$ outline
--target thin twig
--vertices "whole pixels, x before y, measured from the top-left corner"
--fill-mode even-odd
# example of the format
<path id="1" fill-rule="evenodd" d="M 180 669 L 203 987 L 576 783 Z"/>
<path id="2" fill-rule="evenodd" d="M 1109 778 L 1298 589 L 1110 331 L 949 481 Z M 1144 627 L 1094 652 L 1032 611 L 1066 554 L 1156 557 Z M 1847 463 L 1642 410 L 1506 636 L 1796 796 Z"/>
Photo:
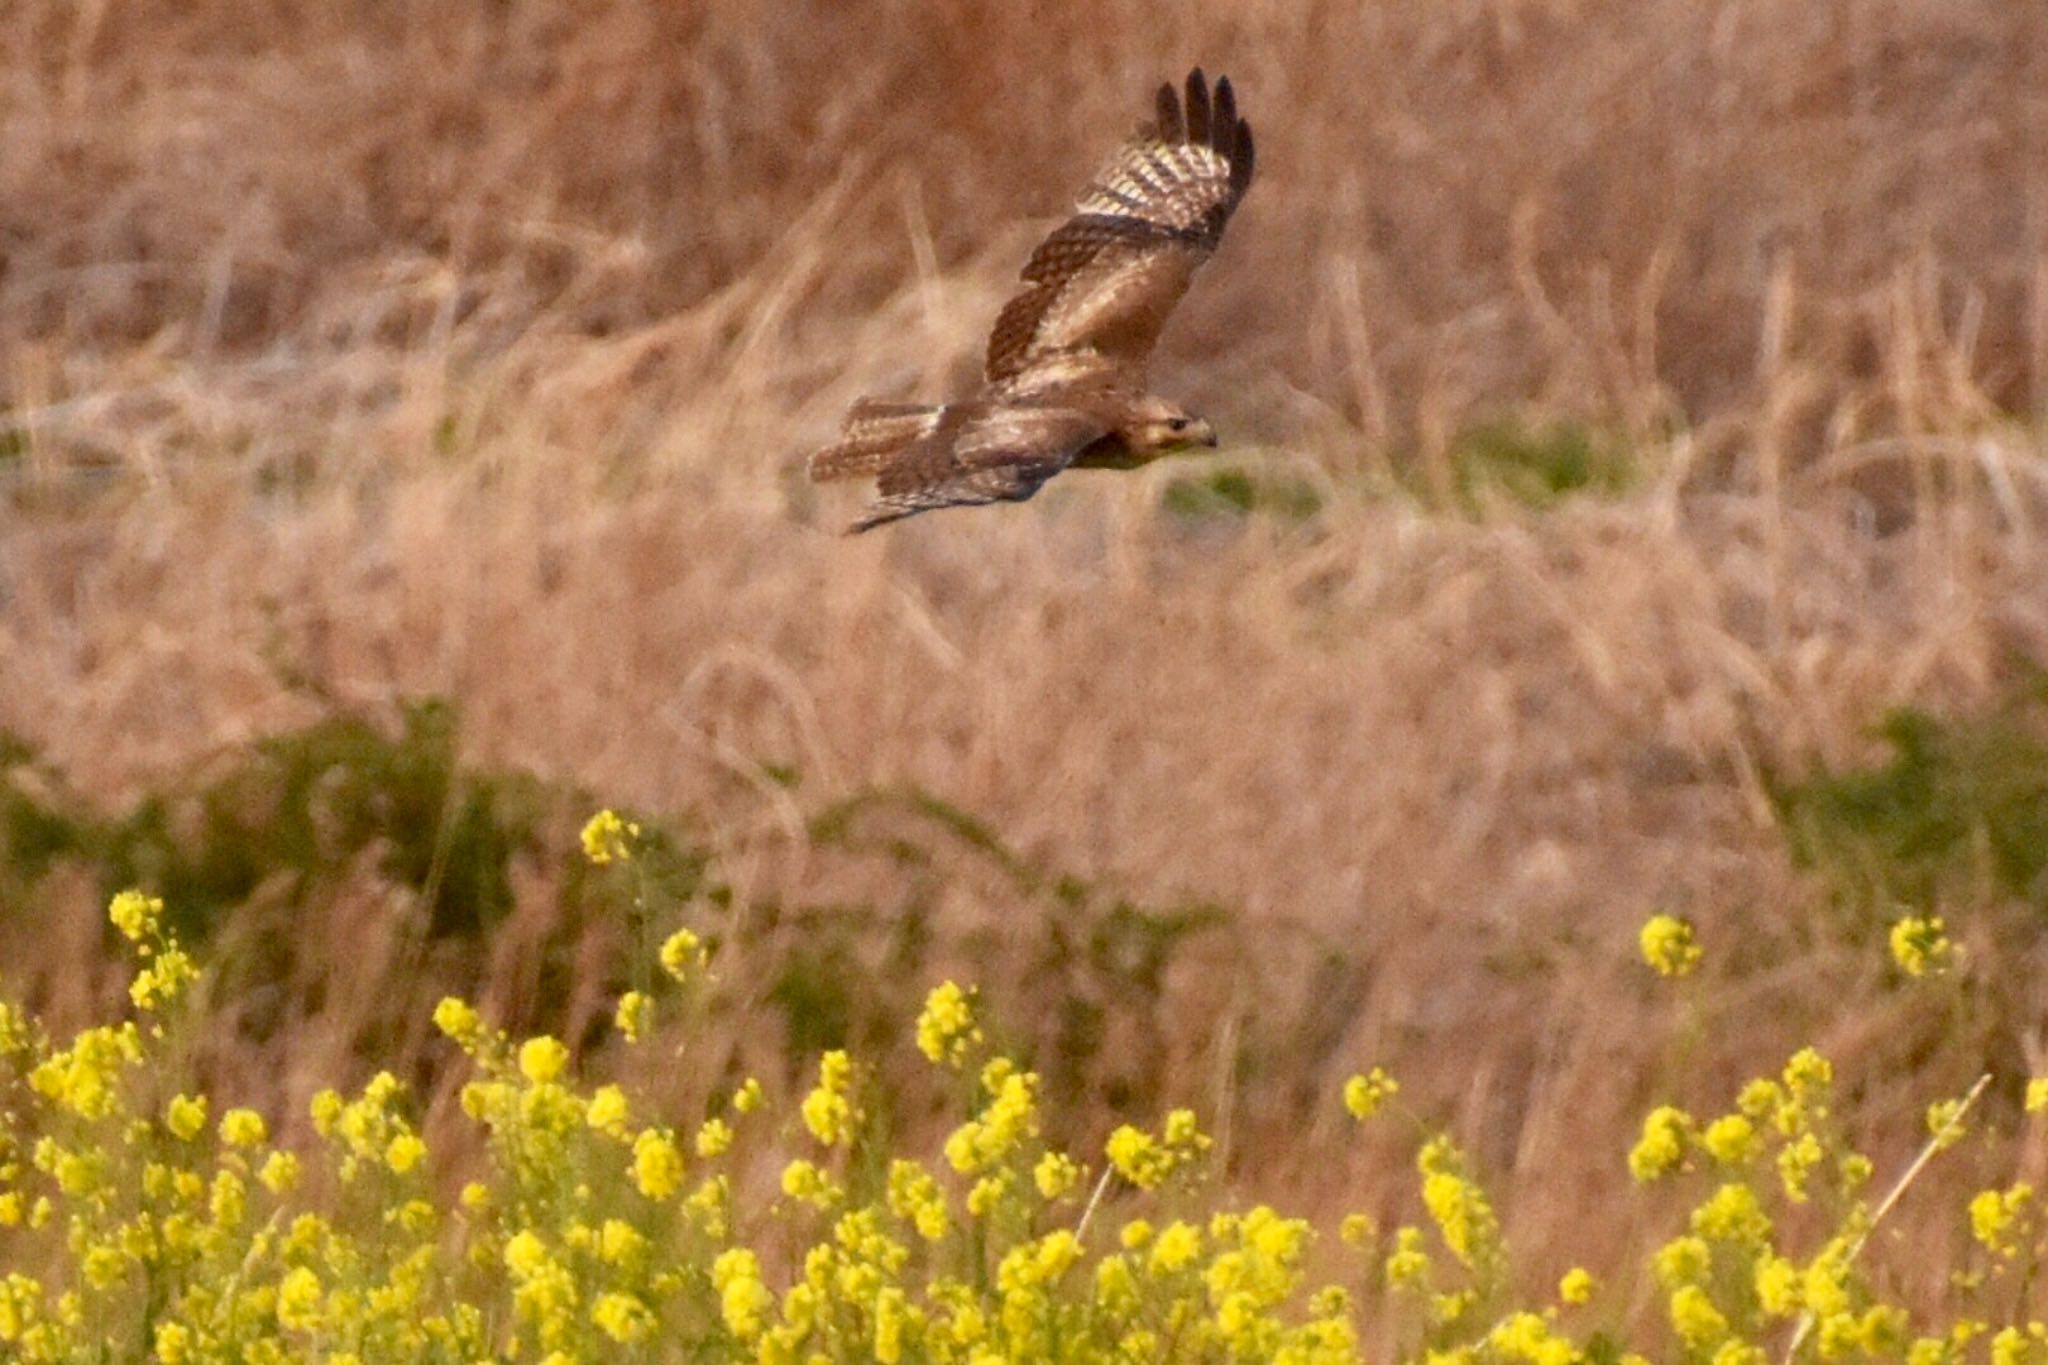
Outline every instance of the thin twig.
<path id="1" fill-rule="evenodd" d="M 1077 1243 L 1084 1238 L 1086 1229 L 1115 1172 L 1115 1168 L 1112 1164 L 1106 1166 L 1094 1189 L 1075 1230 L 1075 1236 Z"/>
<path id="2" fill-rule="evenodd" d="M 1906 1190 L 1941 1148 L 1951 1132 L 1955 1131 L 1992 1079 L 1989 1073 L 1981 1075 L 1954 1112 L 1923 1146 L 1914 1160 L 1900 1176 L 1877 1207 L 1868 1225 L 1852 1245 L 1843 1263 L 1845 1267 L 1854 1263 L 1878 1226 L 1897 1204 Z M 1810 1309 L 1801 1315 L 1783 1358 L 1784 1365 L 1790 1365 L 1814 1324 L 1814 1315 Z"/>

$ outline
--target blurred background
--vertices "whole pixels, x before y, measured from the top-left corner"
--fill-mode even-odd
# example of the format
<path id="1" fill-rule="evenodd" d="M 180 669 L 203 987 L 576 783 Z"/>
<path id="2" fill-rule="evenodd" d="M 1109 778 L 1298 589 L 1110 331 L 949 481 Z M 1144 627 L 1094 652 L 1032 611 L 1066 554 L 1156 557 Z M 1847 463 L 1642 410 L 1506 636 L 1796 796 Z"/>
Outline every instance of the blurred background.
<path id="1" fill-rule="evenodd" d="M 122 884 L 160 890 L 216 972 L 197 1053 L 226 1089 L 278 1107 L 396 1061 L 441 1114 L 454 1082 L 426 1013 L 449 990 L 619 1068 L 609 1011 L 658 934 L 686 922 L 718 943 L 718 985 L 678 1014 L 661 1064 L 681 1110 L 748 1070 L 787 1090 L 821 1046 L 866 1048 L 896 1124 L 928 1122 L 904 1033 L 932 982 L 973 979 L 1078 1142 L 1186 1103 L 1208 1115 L 1244 1193 L 1413 1213 L 1403 1143 L 1353 1137 L 1335 1097 L 1344 1075 L 1383 1062 L 1418 1113 L 1469 1143 L 1533 1274 L 1561 1228 L 1627 1245 L 1630 1222 L 1585 1230 L 1649 1104 L 1725 1105 L 1738 1081 L 1811 1041 L 1836 1059 L 1845 1120 L 1892 1170 L 1921 1139 L 1920 1109 L 1994 1070 L 1986 1122 L 2009 1125 L 2042 1053 L 2048 866 L 2048 464 L 2048 9 L 2000 0 L 1463 0 L 1421 4 L 456 3 L 15 0 L 0 52 L 0 977 L 57 1025 L 100 1017 L 122 998 L 98 908 Z M 1232 78 L 1259 139 L 1259 181 L 1168 331 L 1154 378 L 1223 432 L 1215 458 L 1060 479 L 1029 505 L 933 516 L 853 541 L 835 534 L 858 495 L 806 486 L 800 461 L 857 395 L 937 398 L 974 380 L 986 331 L 1032 245 L 1148 109 L 1153 88 L 1197 65 Z M 587 868 L 574 834 L 600 804 L 632 811 L 658 845 L 630 875 Z M 1940 979 L 1908 977 L 1885 951 L 1891 923 L 1939 912 L 1966 956 Z M 1659 910 L 1696 923 L 1707 965 L 1674 988 L 1642 964 L 1636 930 Z M 1930 1246 L 1968 1233 L 1905 1208 L 1892 1226 Z"/>

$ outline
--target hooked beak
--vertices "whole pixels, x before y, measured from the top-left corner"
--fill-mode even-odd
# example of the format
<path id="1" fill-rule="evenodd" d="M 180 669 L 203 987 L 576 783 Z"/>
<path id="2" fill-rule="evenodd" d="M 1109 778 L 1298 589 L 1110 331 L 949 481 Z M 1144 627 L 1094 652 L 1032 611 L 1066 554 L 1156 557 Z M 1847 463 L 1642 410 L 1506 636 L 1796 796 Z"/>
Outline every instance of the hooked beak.
<path id="1" fill-rule="evenodd" d="M 1217 435 L 1212 425 L 1206 419 L 1196 418 L 1191 423 L 1185 434 L 1190 444 L 1213 448 L 1218 445 Z"/>

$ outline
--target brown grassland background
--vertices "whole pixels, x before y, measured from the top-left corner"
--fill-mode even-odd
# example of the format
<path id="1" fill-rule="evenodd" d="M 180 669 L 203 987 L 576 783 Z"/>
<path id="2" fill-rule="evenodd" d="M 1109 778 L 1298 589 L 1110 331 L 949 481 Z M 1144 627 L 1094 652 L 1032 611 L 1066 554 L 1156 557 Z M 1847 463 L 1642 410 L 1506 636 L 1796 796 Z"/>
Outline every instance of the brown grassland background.
<path id="1" fill-rule="evenodd" d="M 816 935 L 845 935 L 837 969 L 911 1013 L 941 975 L 975 976 L 1009 1037 L 1047 1058 L 1072 1031 L 1084 918 L 1113 901 L 1221 906 L 1225 920 L 1174 941 L 1153 990 L 1081 1000 L 1104 1042 L 1074 1074 L 1062 1121 L 1083 1140 L 1177 1102 L 1210 1116 L 1245 1195 L 1408 1210 L 1401 1144 L 1351 1135 L 1335 1094 L 1350 1071 L 1385 1062 L 1418 1112 L 1468 1141 L 1534 1274 L 1617 1256 L 1643 1234 L 1621 1157 L 1650 1103 L 1710 1106 L 1805 1041 L 1836 1058 L 1848 1120 L 1892 1171 L 1918 1142 L 1921 1106 L 1997 1069 L 1990 1121 L 2011 1124 L 2017 1078 L 2042 1066 L 2041 918 L 1995 899 L 1951 925 L 1972 954 L 1963 978 L 1927 988 L 1888 966 L 1881 917 L 1849 910 L 1789 857 L 1771 805 L 1772 777 L 1873 761 L 1887 708 L 1979 712 L 2048 658 L 2048 8 L 2002 0 L 1457 0 L 1423 4 L 843 4 L 11 0 L 0 39 L 0 725 L 37 751 L 9 780 L 65 786 L 105 813 L 203 779 L 256 740 L 345 713 L 395 731 L 401 702 L 442 696 L 458 707 L 465 764 L 534 774 L 698 832 L 741 906 L 811 906 L 721 957 L 722 997 L 663 1056 L 680 1094 L 783 1056 L 766 980 Z M 1225 434 L 1211 463 L 1060 479 L 1030 505 L 927 517 L 857 540 L 833 534 L 852 504 L 802 483 L 799 461 L 856 395 L 934 396 L 973 377 L 981 336 L 1030 246 L 1145 108 L 1152 86 L 1196 63 L 1231 74 L 1260 139 L 1260 181 L 1169 331 L 1154 377 Z M 223 1089 L 276 1106 L 396 1060 L 449 1103 L 424 1013 L 444 989 L 589 1041 L 621 980 L 616 923 L 555 924 L 562 860 L 532 857 L 491 934 L 444 943 L 371 859 L 316 898 L 265 881 L 209 951 L 270 942 L 205 1045 Z M 90 875 L 60 867 L 0 905 L 0 971 L 57 1024 L 118 1003 Z M 1461 436 L 1504 420 L 1575 424 L 1628 455 L 1627 489 L 1540 505 L 1452 495 Z M 1092 888 L 1066 900 L 950 844 L 919 869 L 810 837 L 819 812 L 871 789 L 921 792 L 980 819 L 1030 868 Z M 1311 491 L 1313 514 L 1175 515 L 1163 490 L 1222 466 Z M 1696 921 L 1709 963 L 1675 992 L 1637 958 L 1636 927 L 1659 908 Z M 915 875 L 925 943 L 905 970 L 873 918 Z M 1933 1247 L 1967 1235 L 1938 1192 L 1891 1225 Z"/>

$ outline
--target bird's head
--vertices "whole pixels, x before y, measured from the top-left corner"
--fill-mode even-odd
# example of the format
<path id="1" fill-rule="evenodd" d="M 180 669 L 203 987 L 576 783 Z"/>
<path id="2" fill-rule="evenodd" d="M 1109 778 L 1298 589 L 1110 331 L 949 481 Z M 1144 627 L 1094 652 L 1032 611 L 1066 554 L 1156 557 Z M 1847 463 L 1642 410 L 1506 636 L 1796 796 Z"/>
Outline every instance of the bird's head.
<path id="1" fill-rule="evenodd" d="M 1147 396 L 1133 405 L 1130 418 L 1120 432 L 1126 444 L 1136 453 L 1153 458 L 1196 447 L 1214 447 L 1217 443 L 1216 433 L 1209 422 L 1162 398 Z"/>

